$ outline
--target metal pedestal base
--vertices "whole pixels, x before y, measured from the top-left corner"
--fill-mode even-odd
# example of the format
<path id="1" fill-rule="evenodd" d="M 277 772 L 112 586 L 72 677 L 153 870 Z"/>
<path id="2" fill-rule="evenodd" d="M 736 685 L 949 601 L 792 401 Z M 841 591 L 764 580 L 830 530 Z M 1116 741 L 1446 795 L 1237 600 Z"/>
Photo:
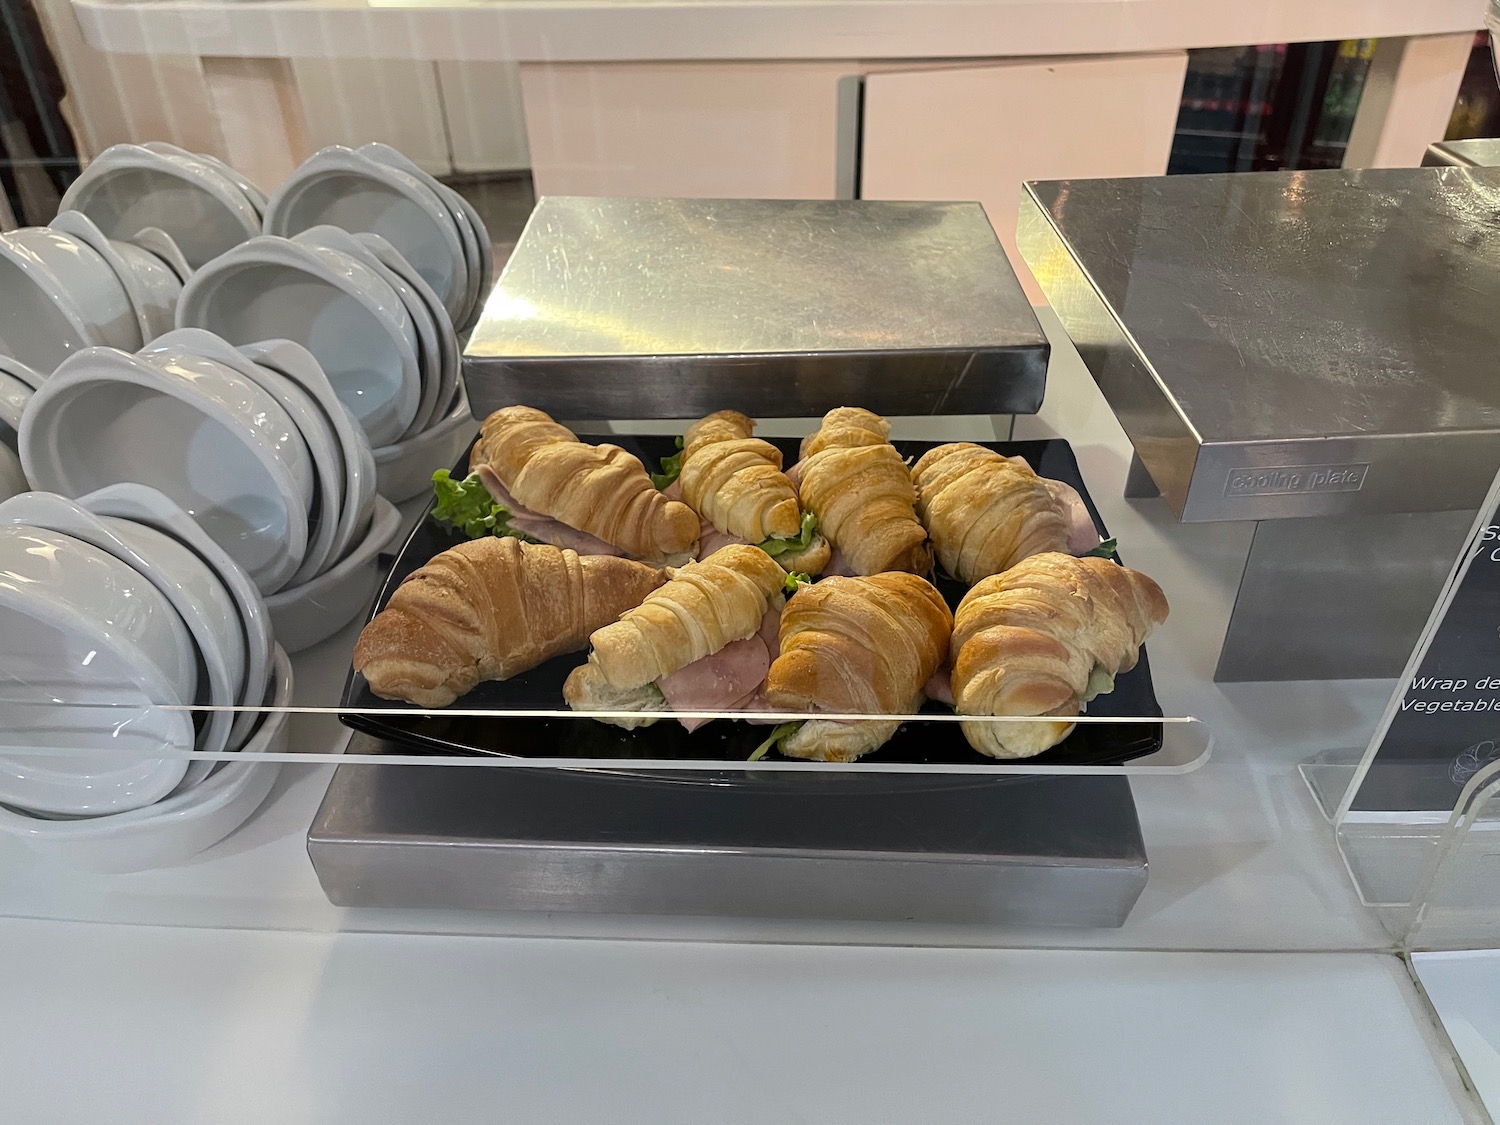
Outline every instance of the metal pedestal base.
<path id="1" fill-rule="evenodd" d="M 1399 676 L 1435 603 L 1475 518 L 1473 510 L 1310 517 L 1258 521 L 1214 677 L 1219 682 L 1378 678 Z M 1133 500 L 1161 495 L 1138 455 L 1132 454 L 1123 494 Z"/>
<path id="2" fill-rule="evenodd" d="M 340 766 L 309 832 L 309 853 L 330 901 L 347 906 L 1004 924 L 1009 925 L 1112 927 L 1121 926 L 1146 884 L 1146 857 L 1128 781 L 1110 777 L 915 778 L 884 775 L 809 776 L 805 786 L 751 778 L 720 786 L 629 778 L 572 771 L 361 765 Z M 350 753 L 380 753 L 383 744 L 356 734 Z"/>

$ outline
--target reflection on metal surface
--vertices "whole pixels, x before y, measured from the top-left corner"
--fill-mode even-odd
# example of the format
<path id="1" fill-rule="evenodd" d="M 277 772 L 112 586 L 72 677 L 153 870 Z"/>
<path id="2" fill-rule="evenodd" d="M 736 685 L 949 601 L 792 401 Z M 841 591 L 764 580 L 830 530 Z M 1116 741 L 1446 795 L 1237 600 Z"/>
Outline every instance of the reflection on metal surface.
<path id="1" fill-rule="evenodd" d="M 1156 483 L 1179 519 L 1209 520 L 1474 508 L 1500 465 L 1500 315 L 1500 170 L 1433 168 L 1068 181 L 1029 184 L 1023 198 L 1018 244 Z M 1235 486 L 1259 473 L 1287 474 L 1285 487 Z"/>
<path id="2" fill-rule="evenodd" d="M 1123 777 L 974 779 L 883 778 L 846 771 L 796 786 L 683 787 L 670 778 L 622 780 L 562 771 L 501 771 L 343 765 L 337 770 L 309 833 L 308 851 L 328 897 L 339 906 L 590 912 L 1112 927 L 1122 924 L 1146 883 L 1146 857 L 1129 785 Z M 349 754 L 380 754 L 382 743 L 356 734 Z"/>
<path id="3" fill-rule="evenodd" d="M 539 202 L 464 354 L 469 390 L 477 414 L 521 400 L 570 418 L 691 417 L 713 409 L 735 408 L 763 416 L 808 416 L 851 402 L 892 414 L 1036 412 L 1043 393 L 1049 345 L 979 204 L 846 201 L 612 199 L 549 197 Z"/>
<path id="4" fill-rule="evenodd" d="M 1269 520 L 1258 523 L 1214 678 L 1219 682 L 1394 677 L 1400 674 L 1437 599 L 1473 521 L 1474 512 L 1421 512 L 1322 518 L 1314 520 Z"/>
<path id="5" fill-rule="evenodd" d="M 1423 160 L 1423 166 L 1500 167 L 1500 138 L 1479 138 L 1439 142 L 1429 146 Z"/>

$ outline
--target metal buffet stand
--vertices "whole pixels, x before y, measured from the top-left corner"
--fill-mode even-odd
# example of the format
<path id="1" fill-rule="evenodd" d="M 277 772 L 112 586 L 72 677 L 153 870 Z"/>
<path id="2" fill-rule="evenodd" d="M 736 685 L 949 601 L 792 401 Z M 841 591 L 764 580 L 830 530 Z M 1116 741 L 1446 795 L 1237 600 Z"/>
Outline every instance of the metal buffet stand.
<path id="1" fill-rule="evenodd" d="M 327 894 L 336 905 L 1120 926 L 1146 884 L 1146 857 L 1129 785 L 1124 777 L 911 777 L 849 773 L 830 778 L 794 775 L 808 785 L 710 785 L 564 771 L 354 764 L 339 767 L 309 834 L 309 852 Z M 477 415 L 520 401 L 569 419 L 691 418 L 729 407 L 763 418 L 817 416 L 838 405 L 860 404 L 890 415 L 1035 412 L 1043 397 L 1049 345 L 982 210 L 977 204 L 586 199 L 550 198 L 538 204 L 464 357 L 469 394 Z M 350 754 L 378 754 L 398 748 L 356 734 Z"/>
<path id="2" fill-rule="evenodd" d="M 1161 495 L 1180 521 L 1255 520 L 1254 536 L 1215 676 L 1224 681 L 1396 676 L 1408 657 L 1500 461 L 1500 172 L 1474 167 L 1191 176 L 1031 183 L 1023 194 L 1017 244 L 1135 447 L 1127 495 Z"/>

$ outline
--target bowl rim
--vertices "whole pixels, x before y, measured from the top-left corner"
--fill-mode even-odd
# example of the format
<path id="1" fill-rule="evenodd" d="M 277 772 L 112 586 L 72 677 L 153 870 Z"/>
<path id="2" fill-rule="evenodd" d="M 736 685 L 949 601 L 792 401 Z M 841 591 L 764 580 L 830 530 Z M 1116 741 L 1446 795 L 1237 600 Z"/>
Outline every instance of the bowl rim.
<path id="1" fill-rule="evenodd" d="M 259 215 L 249 200 L 221 174 L 214 172 L 199 161 L 168 153 L 158 152 L 133 143 L 118 143 L 103 150 L 91 161 L 64 194 L 58 210 L 85 210 L 87 201 L 112 177 L 122 172 L 138 170 L 156 171 L 187 184 L 211 196 L 240 223 L 249 237 L 258 234 L 261 227 Z"/>
<path id="2" fill-rule="evenodd" d="M 67 443 L 59 440 L 61 421 L 76 400 L 94 388 L 131 384 L 185 403 L 237 434 L 267 474 L 286 516 L 288 532 L 281 551 L 251 576 L 273 588 L 294 573 L 307 549 L 308 510 L 295 477 L 265 434 L 212 397 L 196 392 L 193 382 L 173 378 L 135 355 L 108 348 L 90 348 L 64 362 L 31 401 L 23 417 L 19 443 L 24 472 L 33 485 L 75 496 L 97 490 L 78 486 L 65 469 Z"/>

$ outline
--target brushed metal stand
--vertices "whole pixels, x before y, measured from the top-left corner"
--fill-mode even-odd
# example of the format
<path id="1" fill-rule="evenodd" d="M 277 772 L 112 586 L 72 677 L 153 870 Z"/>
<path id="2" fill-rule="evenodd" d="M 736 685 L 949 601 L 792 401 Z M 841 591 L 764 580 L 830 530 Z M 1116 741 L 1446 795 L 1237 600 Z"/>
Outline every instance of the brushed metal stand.
<path id="1" fill-rule="evenodd" d="M 556 769 L 482 769 L 459 766 L 387 766 L 361 763 L 338 767 L 309 833 L 308 851 L 327 896 L 339 906 L 969 923 L 1038 926 L 1120 927 L 1147 883 L 1147 859 L 1129 783 L 1122 777 L 917 778 L 867 774 L 809 777 L 805 786 L 771 781 L 764 791 Z M 379 754 L 385 744 L 356 733 L 349 754 Z"/>

